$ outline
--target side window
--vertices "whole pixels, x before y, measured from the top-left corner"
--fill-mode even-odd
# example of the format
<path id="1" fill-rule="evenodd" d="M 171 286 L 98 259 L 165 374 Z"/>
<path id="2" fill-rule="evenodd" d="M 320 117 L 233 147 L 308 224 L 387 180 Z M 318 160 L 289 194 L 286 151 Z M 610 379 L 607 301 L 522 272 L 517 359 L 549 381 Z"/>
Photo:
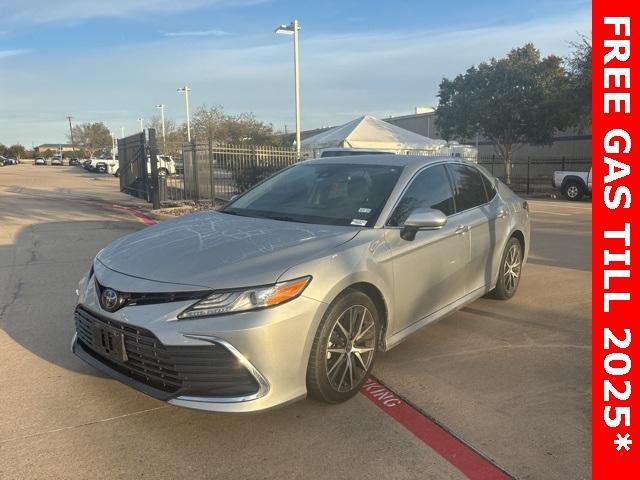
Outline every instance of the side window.
<path id="1" fill-rule="evenodd" d="M 447 215 L 451 215 L 454 211 L 453 194 L 447 172 L 443 165 L 439 165 L 428 168 L 417 175 L 408 188 L 389 219 L 388 225 L 393 226 L 401 226 L 412 211 L 417 208 L 432 208 L 440 210 Z"/>
<path id="2" fill-rule="evenodd" d="M 491 200 L 495 197 L 496 193 L 495 183 L 494 185 L 495 180 L 489 178 L 485 175 L 481 174 L 482 179 L 487 193 L 488 199 Z"/>
<path id="3" fill-rule="evenodd" d="M 455 201 L 456 211 L 459 212 L 481 205 L 487 202 L 487 196 L 481 174 L 475 168 L 459 164 L 450 164 L 449 167 L 452 174 L 455 191 Z"/>

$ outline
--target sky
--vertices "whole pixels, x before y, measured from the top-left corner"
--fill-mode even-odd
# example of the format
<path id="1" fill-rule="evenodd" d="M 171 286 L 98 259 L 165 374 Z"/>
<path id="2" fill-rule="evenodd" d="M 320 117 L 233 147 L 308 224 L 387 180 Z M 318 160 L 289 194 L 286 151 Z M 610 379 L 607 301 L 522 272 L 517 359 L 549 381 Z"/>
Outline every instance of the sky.
<path id="1" fill-rule="evenodd" d="M 294 130 L 293 50 L 291 37 L 273 34 L 275 27 L 298 18 L 300 25 L 301 113 L 302 130 L 340 124 L 367 113 L 379 117 L 414 113 L 415 106 L 436 106 L 438 83 L 492 57 L 504 56 L 510 49 L 531 41 L 545 54 L 566 55 L 579 34 L 590 34 L 590 2 L 574 0 L 513 1 L 347 0 L 314 1 L 239 0 L 0 0 L 0 143 L 25 145 L 66 142 L 69 114 L 75 122 L 102 121 L 119 136 L 122 127 L 127 135 L 139 130 L 138 117 L 148 119 L 159 113 L 156 104 L 166 104 L 166 117 L 185 122 L 184 98 L 176 89 L 185 84 L 191 88 L 191 111 L 201 105 L 222 105 L 228 113 L 252 112 L 261 120 L 272 123 L 277 130 Z"/>

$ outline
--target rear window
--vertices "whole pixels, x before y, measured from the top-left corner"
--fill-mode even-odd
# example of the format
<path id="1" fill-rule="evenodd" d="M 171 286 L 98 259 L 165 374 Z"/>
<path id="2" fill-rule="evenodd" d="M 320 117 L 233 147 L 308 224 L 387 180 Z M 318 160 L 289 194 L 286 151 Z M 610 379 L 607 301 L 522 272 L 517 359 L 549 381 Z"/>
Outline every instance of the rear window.
<path id="1" fill-rule="evenodd" d="M 455 191 L 454 196 L 456 211 L 459 212 L 487 203 L 488 199 L 482 175 L 474 168 L 466 165 L 458 164 L 450 164 L 449 168 L 452 175 Z"/>

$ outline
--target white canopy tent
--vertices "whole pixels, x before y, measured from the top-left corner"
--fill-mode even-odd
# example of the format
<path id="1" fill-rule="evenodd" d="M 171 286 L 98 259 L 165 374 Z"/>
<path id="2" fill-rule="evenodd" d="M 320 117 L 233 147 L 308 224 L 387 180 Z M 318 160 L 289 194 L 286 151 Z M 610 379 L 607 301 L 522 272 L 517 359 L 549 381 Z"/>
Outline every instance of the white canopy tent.
<path id="1" fill-rule="evenodd" d="M 393 151 L 397 153 L 409 153 L 406 151 L 415 151 L 434 152 L 441 149 L 447 145 L 446 141 L 431 139 L 391 124 L 371 116 L 365 115 L 340 126 L 336 127 L 303 140 L 301 144 L 303 148 L 316 150 L 330 148 L 355 148 L 384 150 Z"/>

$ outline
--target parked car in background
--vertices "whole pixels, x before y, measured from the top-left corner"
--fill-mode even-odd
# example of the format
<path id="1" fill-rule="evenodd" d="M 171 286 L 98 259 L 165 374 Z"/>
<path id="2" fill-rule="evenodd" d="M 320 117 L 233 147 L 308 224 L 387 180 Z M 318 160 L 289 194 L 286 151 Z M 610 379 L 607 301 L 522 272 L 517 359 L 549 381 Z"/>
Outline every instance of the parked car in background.
<path id="1" fill-rule="evenodd" d="M 159 176 L 175 175 L 178 171 L 177 165 L 172 156 L 168 155 L 157 155 L 157 167 Z M 116 162 L 112 172 L 114 176 L 119 177 L 119 166 Z M 151 167 L 150 158 L 151 157 L 147 156 L 147 163 L 146 161 L 147 172 L 150 176 L 151 172 Z"/>
<path id="2" fill-rule="evenodd" d="M 528 204 L 483 168 L 458 158 L 384 155 L 363 155 L 346 158 L 327 158 L 301 162 L 274 175 L 230 202 L 224 209 L 188 215 L 141 230 L 111 243 L 97 254 L 89 270 L 79 283 L 72 351 L 83 360 L 120 381 L 151 396 L 179 406 L 218 412 L 248 413 L 272 408 L 307 396 L 333 404 L 354 397 L 368 377 L 379 350 L 388 351 L 415 332 L 487 294 L 506 301 L 516 293 L 529 249 L 530 224 Z"/>
<path id="3" fill-rule="evenodd" d="M 561 194 L 571 201 L 580 201 L 584 195 L 591 195 L 592 189 L 592 168 L 587 172 L 563 171 L 558 171 L 554 172 L 553 181 L 553 186 L 560 190 Z"/>
<path id="4" fill-rule="evenodd" d="M 70 159 L 69 160 L 69 166 L 78 166 L 79 164 L 79 160 L 76 158 L 72 158 Z"/>
<path id="5" fill-rule="evenodd" d="M 51 163 L 49 163 L 53 166 L 61 166 L 63 165 L 63 161 L 62 158 L 56 156 L 51 159 Z"/>
<path id="6" fill-rule="evenodd" d="M 34 165 L 46 165 L 46 161 L 45 158 L 41 157 L 36 157 L 34 161 Z"/>
<path id="7" fill-rule="evenodd" d="M 5 156 L 0 156 L 0 164 L 1 162 L 3 166 L 16 165 L 18 164 L 18 161 L 16 159 L 4 157 Z"/>
<path id="8" fill-rule="evenodd" d="M 91 158 L 88 164 L 85 168 L 90 171 L 94 171 L 100 173 L 107 173 L 110 166 L 118 165 L 118 161 L 113 159 L 107 158 Z"/>

